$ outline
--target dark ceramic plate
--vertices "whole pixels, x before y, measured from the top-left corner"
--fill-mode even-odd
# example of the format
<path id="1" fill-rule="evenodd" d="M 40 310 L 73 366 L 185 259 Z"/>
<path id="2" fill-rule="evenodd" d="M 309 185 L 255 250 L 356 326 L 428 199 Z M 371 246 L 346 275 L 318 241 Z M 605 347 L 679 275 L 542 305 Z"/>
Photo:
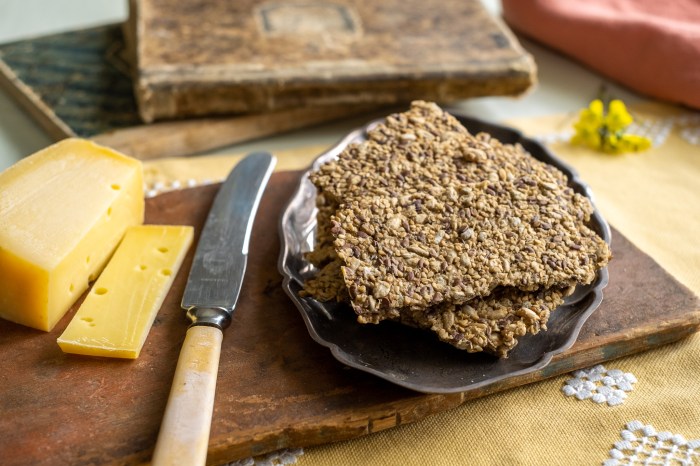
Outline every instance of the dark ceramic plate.
<path id="1" fill-rule="evenodd" d="M 404 387 L 425 393 L 444 393 L 461 392 L 484 387 L 512 377 L 541 369 L 549 363 L 554 355 L 564 351 L 573 345 L 584 323 L 602 301 L 602 291 L 609 281 L 607 269 L 601 270 L 593 284 L 579 287 L 552 315 L 548 324 L 548 331 L 522 337 L 507 359 L 501 359 L 485 354 L 471 354 L 441 342 L 430 332 L 415 329 L 391 322 L 383 322 L 378 325 L 361 325 L 356 323 L 354 312 L 345 304 L 318 302 L 312 298 L 299 296 L 304 280 L 314 275 L 316 268 L 303 258 L 303 253 L 313 248 L 316 221 L 315 197 L 316 191 L 305 172 L 298 188 L 282 215 L 280 226 L 281 246 L 279 269 L 284 278 L 283 287 L 300 311 L 312 338 L 322 345 L 328 347 L 337 359 L 348 366 L 368 372 Z M 572 168 L 558 159 L 542 145 L 513 129 L 454 114 L 471 133 L 487 132 L 505 143 L 519 143 L 537 159 L 553 165 L 566 174 L 573 189 L 592 200 L 591 191 Z M 311 169 L 337 156 L 349 143 L 366 140 L 366 130 L 377 124 L 376 121 L 351 133 L 315 161 Z M 596 208 L 590 226 L 609 243 L 611 237 L 609 227 Z"/>

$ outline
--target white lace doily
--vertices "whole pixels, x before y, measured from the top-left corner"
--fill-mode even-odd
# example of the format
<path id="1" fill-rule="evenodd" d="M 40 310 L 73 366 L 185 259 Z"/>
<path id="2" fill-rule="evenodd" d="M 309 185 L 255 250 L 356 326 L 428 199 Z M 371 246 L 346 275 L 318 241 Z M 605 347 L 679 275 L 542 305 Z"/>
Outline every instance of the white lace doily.
<path id="1" fill-rule="evenodd" d="M 644 425 L 641 421 L 636 420 L 628 423 L 625 429 L 620 432 L 622 440 L 615 443 L 613 448 L 610 452 L 610 459 L 604 461 L 603 466 L 630 466 L 637 465 L 690 466 L 700 464 L 700 439 L 687 441 L 683 436 L 666 432 L 658 432 L 650 425 Z"/>
<path id="2" fill-rule="evenodd" d="M 573 378 L 567 380 L 562 388 L 563 393 L 567 396 L 573 396 L 580 400 L 590 399 L 594 402 L 599 404 L 606 403 L 610 406 L 622 404 L 627 397 L 626 392 L 633 391 L 633 384 L 638 381 L 633 374 L 616 369 L 607 370 L 603 365 L 597 365 L 591 368 L 580 370 L 573 372 Z"/>

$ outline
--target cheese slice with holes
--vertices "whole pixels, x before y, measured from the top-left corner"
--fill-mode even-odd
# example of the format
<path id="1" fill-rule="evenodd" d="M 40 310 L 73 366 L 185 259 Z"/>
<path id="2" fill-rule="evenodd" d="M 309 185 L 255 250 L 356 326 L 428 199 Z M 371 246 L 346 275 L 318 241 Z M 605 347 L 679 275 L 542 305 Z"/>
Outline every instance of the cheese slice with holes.
<path id="1" fill-rule="evenodd" d="M 186 226 L 142 225 L 130 228 L 111 260 L 90 291 L 66 329 L 57 341 L 63 352 L 97 356 L 134 359 L 138 357 L 151 327 L 193 240 L 193 227 Z"/>
<path id="2" fill-rule="evenodd" d="M 23 159 L 0 174 L 0 317 L 21 324 L 47 331 L 51 330 L 103 269 L 128 227 L 142 223 L 144 216 L 143 176 L 141 162 L 86 140 L 66 139 Z"/>

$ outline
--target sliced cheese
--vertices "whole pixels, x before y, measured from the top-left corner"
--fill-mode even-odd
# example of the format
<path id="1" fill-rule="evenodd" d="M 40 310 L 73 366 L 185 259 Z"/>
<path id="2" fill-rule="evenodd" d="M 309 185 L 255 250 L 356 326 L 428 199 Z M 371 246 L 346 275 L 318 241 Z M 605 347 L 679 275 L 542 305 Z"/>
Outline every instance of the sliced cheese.
<path id="1" fill-rule="evenodd" d="M 0 174 L 0 317 L 48 332 L 75 302 L 102 270 L 129 226 L 142 224 L 144 215 L 143 175 L 141 162 L 86 140 L 66 139 L 23 159 Z"/>
<path id="2" fill-rule="evenodd" d="M 168 292 L 193 239 L 193 228 L 188 226 L 143 225 L 128 229 L 125 237 L 107 266 L 94 285 L 68 326 L 57 341 L 63 352 L 89 355 L 136 359 L 139 354 L 157 314 Z"/>

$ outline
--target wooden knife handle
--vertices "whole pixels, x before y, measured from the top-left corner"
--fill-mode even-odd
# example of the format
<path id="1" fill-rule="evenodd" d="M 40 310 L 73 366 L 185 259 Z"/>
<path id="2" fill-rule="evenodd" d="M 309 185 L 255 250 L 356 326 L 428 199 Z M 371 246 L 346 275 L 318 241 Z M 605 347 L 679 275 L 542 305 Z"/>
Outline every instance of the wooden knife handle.
<path id="1" fill-rule="evenodd" d="M 174 378 L 157 441 L 152 462 L 152 466 L 196 466 L 205 464 L 213 409 L 216 382 L 223 334 L 219 328 L 208 326 L 192 326 L 188 330 L 180 353 Z"/>

